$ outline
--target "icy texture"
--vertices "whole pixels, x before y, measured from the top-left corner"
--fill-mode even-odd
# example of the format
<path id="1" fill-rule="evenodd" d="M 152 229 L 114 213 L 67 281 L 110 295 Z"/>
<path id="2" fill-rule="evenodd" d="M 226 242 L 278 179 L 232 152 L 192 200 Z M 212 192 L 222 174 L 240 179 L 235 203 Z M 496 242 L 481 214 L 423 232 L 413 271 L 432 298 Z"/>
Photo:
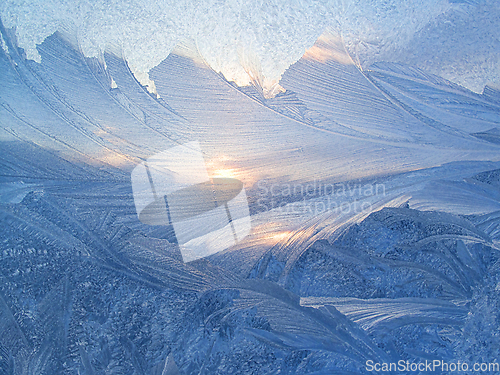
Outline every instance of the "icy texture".
<path id="1" fill-rule="evenodd" d="M 423 70 L 400 63 L 377 63 L 362 71 L 346 51 L 344 41 L 336 33 L 325 33 L 303 57 L 289 68 L 278 83 L 286 90 L 269 99 L 259 82 L 241 88 L 210 69 L 193 45 L 184 43 L 149 72 L 160 98 L 147 92 L 131 74 L 127 60 L 109 52 L 90 59 L 59 34 L 50 36 L 38 46 L 41 64 L 24 58 L 15 47 L 13 33 L 1 30 L 9 55 L 0 49 L 0 277 L 0 372 L 11 374 L 184 374 L 365 373 L 365 360 L 383 361 L 439 359 L 490 362 L 498 359 L 500 196 L 499 95 L 493 88 L 480 95 Z M 249 201 L 253 232 L 237 246 L 185 265 L 171 227 L 146 225 L 137 220 L 129 172 L 157 152 L 191 141 L 199 142 L 209 174 L 235 177 L 243 182 Z M 325 192 L 278 194 L 289 184 L 317 185 L 331 183 L 345 187 L 333 197 Z M 322 207 L 333 200 L 338 205 L 329 210 L 290 210 L 294 207 Z M 368 188 L 377 184 L 384 187 L 379 193 Z M 282 208 L 272 207 L 273 198 Z"/>
<path id="2" fill-rule="evenodd" d="M 79 46 L 87 57 L 96 57 L 109 50 L 125 57 L 136 77 L 154 92 L 154 86 L 148 77 L 148 72 L 166 58 L 178 42 L 187 38 L 194 41 L 201 55 L 211 68 L 242 86 L 256 79 L 271 93 L 285 70 L 302 56 L 326 28 L 340 32 L 357 61 L 366 67 L 378 60 L 392 61 L 397 50 L 408 46 L 415 48 L 414 38 L 421 42 L 413 52 L 416 60 L 426 67 L 432 67 L 434 72 L 480 92 L 486 82 L 498 83 L 496 47 L 494 35 L 498 30 L 495 22 L 489 25 L 481 24 L 481 31 L 467 36 L 472 45 L 454 61 L 453 57 L 458 48 L 454 48 L 444 57 L 437 55 L 436 49 L 450 50 L 450 48 L 435 48 L 433 44 L 421 45 L 435 39 L 442 43 L 444 27 L 445 39 L 450 44 L 455 31 L 446 29 L 446 22 L 455 22 L 456 17 L 465 24 L 487 11 L 490 21 L 498 18 L 498 8 L 494 1 L 472 5 L 449 4 L 445 1 L 380 1 L 372 0 L 358 1 L 302 2 L 296 1 L 284 3 L 277 1 L 207 1 L 203 2 L 177 1 L 164 2 L 120 1 L 110 4 L 104 1 L 24 1 L 6 0 L 0 6 L 0 17 L 7 28 L 15 27 L 18 45 L 25 49 L 27 57 L 39 62 L 41 57 L 35 46 L 57 31 L 61 32 Z M 427 26 L 432 29 L 433 19 L 440 25 L 431 35 L 415 34 Z M 439 19 L 442 14 L 457 8 L 459 13 Z M 432 50 L 432 66 L 429 62 L 429 45 Z M 440 63 L 436 65 L 434 59 L 439 59 Z"/>
<path id="3" fill-rule="evenodd" d="M 481 93 L 486 85 L 500 88 L 500 56 L 498 52 L 500 48 L 500 26 L 498 21 L 500 14 L 500 4 L 494 0 L 479 1 L 439 16 L 419 32 L 415 34 L 407 49 L 396 52 L 392 58 L 388 58 L 389 61 L 399 61 L 417 66 L 470 89 L 477 93 Z"/>
<path id="4" fill-rule="evenodd" d="M 284 288 L 271 281 L 250 279 L 246 274 L 236 275 L 227 267 L 215 267 L 205 260 L 193 267 L 183 264 L 174 245 L 128 226 L 134 224 L 130 189 L 125 181 L 110 183 L 87 183 L 83 192 L 80 182 L 55 183 L 43 193 L 31 193 L 18 205 L 2 205 L 1 220 L 6 229 L 3 233 L 1 270 L 4 277 L 0 298 L 2 370 L 25 369 L 39 374 L 108 372 L 114 374 L 161 374 L 164 367 L 182 373 L 197 373 L 204 369 L 212 373 L 268 374 L 284 371 L 295 373 L 346 371 L 364 373 L 363 361 L 420 360 L 431 354 L 445 360 L 494 361 L 498 355 L 495 334 L 498 329 L 498 250 L 493 249 L 487 235 L 463 218 L 436 213 L 424 213 L 406 208 L 385 209 L 372 215 L 331 242 L 322 239 L 307 247 L 284 276 Z M 258 270 L 269 262 L 245 260 Z"/>

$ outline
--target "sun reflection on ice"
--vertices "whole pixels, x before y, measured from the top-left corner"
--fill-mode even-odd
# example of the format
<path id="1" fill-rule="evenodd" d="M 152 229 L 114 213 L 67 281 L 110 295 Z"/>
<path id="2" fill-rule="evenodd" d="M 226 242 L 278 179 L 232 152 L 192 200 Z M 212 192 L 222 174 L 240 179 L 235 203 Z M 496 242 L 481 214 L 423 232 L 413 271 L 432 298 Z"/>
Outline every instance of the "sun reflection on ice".
<path id="1" fill-rule="evenodd" d="M 230 178 L 239 179 L 243 176 L 243 172 L 235 165 L 234 160 L 226 155 L 222 154 L 217 156 L 206 162 L 207 169 L 210 177 L 217 178 Z"/>
<path id="2" fill-rule="evenodd" d="M 212 177 L 229 178 L 237 178 L 237 171 L 234 169 L 217 169 L 212 172 Z"/>

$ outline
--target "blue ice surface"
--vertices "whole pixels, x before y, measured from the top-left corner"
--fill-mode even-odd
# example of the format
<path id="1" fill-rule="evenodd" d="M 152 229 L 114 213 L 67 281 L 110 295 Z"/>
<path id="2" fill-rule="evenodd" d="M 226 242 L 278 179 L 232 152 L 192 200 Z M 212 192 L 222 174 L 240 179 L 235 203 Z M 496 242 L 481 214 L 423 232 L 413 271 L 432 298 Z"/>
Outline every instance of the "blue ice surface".
<path id="1" fill-rule="evenodd" d="M 182 54 L 173 53 L 149 73 L 160 97 L 152 95 L 136 81 L 124 59 L 105 53 L 104 62 L 84 56 L 56 33 L 38 46 L 42 64 L 25 59 L 12 43 L 7 54 L 1 50 L 0 120 L 1 126 L 0 245 L 0 370 L 7 374 L 183 374 L 366 373 L 365 361 L 383 362 L 439 360 L 494 363 L 499 357 L 500 148 L 496 138 L 500 127 L 500 96 L 493 88 L 478 95 L 436 76 L 404 64 L 378 63 L 365 72 L 353 64 L 304 57 L 286 71 L 280 83 L 287 91 L 272 98 L 265 97 L 259 84 L 241 88 Z M 248 192 L 253 231 L 244 241 L 225 251 L 191 263 L 184 263 L 169 228 L 146 226 L 136 218 L 129 171 L 154 153 L 193 140 L 199 140 L 211 172 L 229 171 L 242 180 Z M 326 192 L 281 194 L 287 186 L 314 184 L 348 187 L 333 197 Z M 321 207 L 332 199 L 347 210 L 297 211 L 288 207 Z M 378 194 L 364 194 L 369 186 L 384 186 Z M 276 196 L 261 187 L 275 185 Z M 279 201 L 280 207 L 265 205 L 272 199 Z M 4 41 L 14 43 L 4 29 Z M 364 202 L 363 210 L 353 209 Z"/>

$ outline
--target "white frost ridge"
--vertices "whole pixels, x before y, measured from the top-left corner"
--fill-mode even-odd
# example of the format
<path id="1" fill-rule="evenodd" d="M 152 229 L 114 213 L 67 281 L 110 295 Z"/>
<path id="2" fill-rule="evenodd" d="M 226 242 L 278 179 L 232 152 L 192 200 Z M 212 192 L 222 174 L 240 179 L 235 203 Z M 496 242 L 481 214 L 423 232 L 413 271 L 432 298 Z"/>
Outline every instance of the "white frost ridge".
<path id="1" fill-rule="evenodd" d="M 277 83 L 286 69 L 300 58 L 322 33 L 326 27 L 341 33 L 352 51 L 369 62 L 383 54 L 408 45 L 415 33 L 451 6 L 445 1 L 426 0 L 420 1 L 333 1 L 326 3 L 314 1 L 266 2 L 234 0 L 197 2 L 185 1 L 148 2 L 136 0 L 119 0 L 111 4 L 104 0 L 85 1 L 39 0 L 8 0 L 0 2 L 0 16 L 6 28 L 15 27 L 18 45 L 24 49 L 28 58 L 40 62 L 40 55 L 35 47 L 56 31 L 75 33 L 81 49 L 86 57 L 96 57 L 105 50 L 118 51 L 123 54 L 137 78 L 144 84 L 151 85 L 148 72 L 166 58 L 178 42 L 186 38 L 194 40 L 201 55 L 214 70 L 223 73 L 227 79 L 245 86 L 257 74 L 268 89 Z"/>

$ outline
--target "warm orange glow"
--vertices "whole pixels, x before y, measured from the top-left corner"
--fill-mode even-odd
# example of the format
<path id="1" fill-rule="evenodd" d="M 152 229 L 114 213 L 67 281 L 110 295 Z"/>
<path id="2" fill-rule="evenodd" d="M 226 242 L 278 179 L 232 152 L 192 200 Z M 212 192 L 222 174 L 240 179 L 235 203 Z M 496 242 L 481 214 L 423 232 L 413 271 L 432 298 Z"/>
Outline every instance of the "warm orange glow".
<path id="1" fill-rule="evenodd" d="M 292 231 L 279 231 L 281 232 L 269 233 L 269 234 L 266 238 L 277 242 L 285 240 L 289 238 L 293 233 Z"/>
<path id="2" fill-rule="evenodd" d="M 250 186 L 256 182 L 255 178 L 252 174 L 250 170 L 245 169 L 241 167 L 240 163 L 235 159 L 230 156 L 224 154 L 220 154 L 205 161 L 205 166 L 206 164 L 208 174 L 210 178 L 232 178 L 237 179 L 243 182 L 245 186 Z"/>
<path id="3" fill-rule="evenodd" d="M 235 169 L 217 169 L 212 172 L 211 177 L 234 178 L 237 178 L 237 174 Z"/>
<path id="4" fill-rule="evenodd" d="M 353 63 L 352 59 L 347 53 L 345 49 L 341 38 L 325 32 L 317 41 L 313 46 L 306 51 L 303 57 L 306 59 L 325 63 L 329 61 L 334 61 L 346 65 L 352 65 Z"/>
<path id="5" fill-rule="evenodd" d="M 206 164 L 208 171 L 210 177 L 229 178 L 238 178 L 238 169 L 236 168 L 232 159 L 226 155 L 221 154 L 207 161 Z"/>

